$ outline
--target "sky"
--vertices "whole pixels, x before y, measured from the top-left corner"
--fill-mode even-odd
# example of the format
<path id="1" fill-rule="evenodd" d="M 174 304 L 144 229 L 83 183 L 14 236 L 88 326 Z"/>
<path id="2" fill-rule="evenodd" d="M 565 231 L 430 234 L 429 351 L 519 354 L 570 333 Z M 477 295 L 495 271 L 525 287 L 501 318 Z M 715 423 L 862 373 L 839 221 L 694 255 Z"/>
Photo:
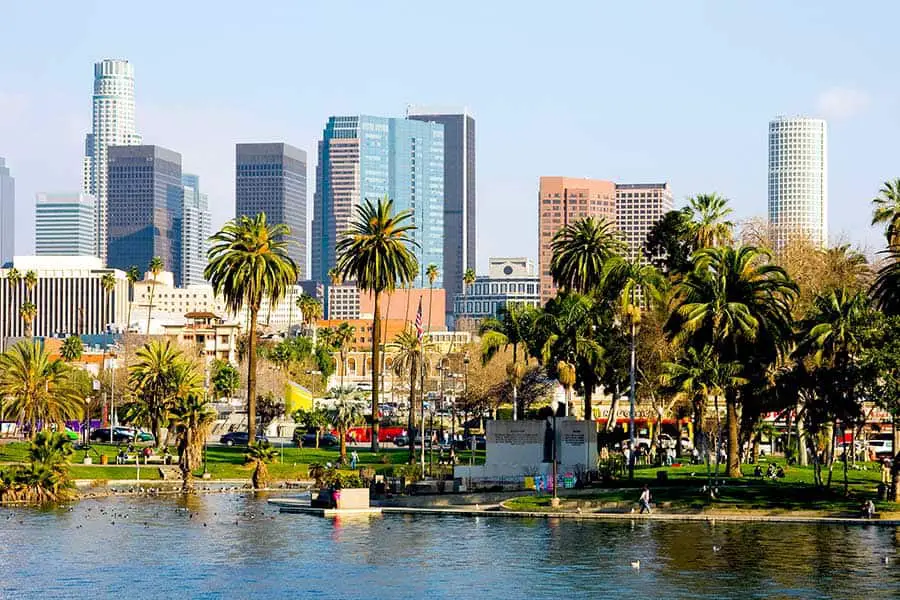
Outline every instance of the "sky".
<path id="1" fill-rule="evenodd" d="M 489 256 L 537 256 L 537 188 L 540 175 L 588 177 L 627 183 L 669 181 L 679 206 L 691 195 L 715 191 L 729 198 L 738 219 L 766 216 L 768 120 L 778 115 L 824 116 L 829 126 L 829 215 L 831 240 L 858 244 L 869 253 L 884 246 L 880 232 L 870 227 L 870 201 L 885 179 L 900 177 L 900 103 L 895 24 L 900 16 L 900 2 L 663 2 L 569 2 L 281 1 L 211 0 L 137 2 L 94 0 L 5 0 L 0 7 L 0 150 L 17 182 L 17 254 L 30 254 L 34 245 L 33 201 L 36 193 L 80 190 L 84 135 L 90 128 L 93 63 L 104 58 L 126 58 L 134 64 L 136 76 L 136 123 L 145 143 L 160 145 L 182 153 L 184 171 L 198 174 L 210 199 L 214 228 L 234 215 L 234 143 L 281 140 L 307 150 L 310 207 L 314 190 L 316 145 L 329 114 L 404 115 L 407 104 L 469 107 L 476 119 L 478 271 L 485 272 Z"/>

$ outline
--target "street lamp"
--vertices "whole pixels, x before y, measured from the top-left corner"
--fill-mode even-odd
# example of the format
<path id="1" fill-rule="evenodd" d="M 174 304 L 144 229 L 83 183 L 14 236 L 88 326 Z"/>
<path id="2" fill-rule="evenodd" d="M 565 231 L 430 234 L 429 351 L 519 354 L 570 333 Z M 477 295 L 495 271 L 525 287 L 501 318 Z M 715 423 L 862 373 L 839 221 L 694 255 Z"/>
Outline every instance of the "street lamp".
<path id="1" fill-rule="evenodd" d="M 553 437 L 552 444 L 552 488 L 553 494 L 551 502 L 551 507 L 557 507 L 559 503 L 557 492 L 558 467 L 557 440 L 557 413 L 559 406 L 558 400 L 554 394 L 550 404 L 552 412 L 552 433 Z"/>

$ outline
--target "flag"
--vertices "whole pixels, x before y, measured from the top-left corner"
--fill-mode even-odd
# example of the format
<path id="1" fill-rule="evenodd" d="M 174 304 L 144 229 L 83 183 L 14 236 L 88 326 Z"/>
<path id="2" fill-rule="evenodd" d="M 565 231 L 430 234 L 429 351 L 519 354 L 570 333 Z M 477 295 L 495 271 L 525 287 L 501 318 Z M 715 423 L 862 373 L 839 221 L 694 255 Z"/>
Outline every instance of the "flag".
<path id="1" fill-rule="evenodd" d="M 418 307 L 415 319 L 415 324 L 417 336 L 417 340 L 421 341 L 423 337 L 424 331 L 422 324 L 422 299 L 420 295 Z"/>

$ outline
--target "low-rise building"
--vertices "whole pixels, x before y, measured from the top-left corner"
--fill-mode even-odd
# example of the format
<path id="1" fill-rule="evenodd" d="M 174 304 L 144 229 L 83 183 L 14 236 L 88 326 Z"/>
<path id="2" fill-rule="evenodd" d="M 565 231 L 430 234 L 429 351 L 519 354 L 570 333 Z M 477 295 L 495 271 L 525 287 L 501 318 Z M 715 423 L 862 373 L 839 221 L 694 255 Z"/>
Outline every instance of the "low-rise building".
<path id="1" fill-rule="evenodd" d="M 496 315 L 499 308 L 511 303 L 517 303 L 536 307 L 540 305 L 540 280 L 532 260 L 523 257 L 511 258 L 489 258 L 489 269 L 487 275 L 477 276 L 475 282 L 467 287 L 461 295 L 456 297 L 454 313 L 458 329 L 477 327 L 478 323 L 485 318 Z"/>
<path id="2" fill-rule="evenodd" d="M 195 347 L 197 354 L 207 360 L 219 360 L 237 363 L 237 343 L 240 326 L 234 323 L 226 323 L 224 319 L 212 312 L 191 312 L 184 315 L 185 324 L 166 324 L 162 326 L 165 336 L 173 338 L 180 345 L 188 348 Z"/>

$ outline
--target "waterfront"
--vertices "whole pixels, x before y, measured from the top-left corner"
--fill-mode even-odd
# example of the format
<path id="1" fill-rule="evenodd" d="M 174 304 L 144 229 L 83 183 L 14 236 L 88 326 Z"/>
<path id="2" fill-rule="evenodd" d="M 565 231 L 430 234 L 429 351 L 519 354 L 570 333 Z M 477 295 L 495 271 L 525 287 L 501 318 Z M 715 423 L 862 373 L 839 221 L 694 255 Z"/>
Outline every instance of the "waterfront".
<path id="1" fill-rule="evenodd" d="M 396 515 L 334 520 L 281 513 L 251 495 L 228 494 L 171 498 L 107 498 L 49 510 L 4 508 L 0 514 L 4 532 L 0 558 L 3 598 L 89 597 L 194 598 L 294 597 L 385 598 L 403 596 L 437 598 L 658 597 L 676 598 L 817 597 L 891 598 L 900 595 L 900 534 L 896 527 L 774 524 L 765 523 L 621 522 Z M 638 571 L 630 563 L 641 561 Z"/>

